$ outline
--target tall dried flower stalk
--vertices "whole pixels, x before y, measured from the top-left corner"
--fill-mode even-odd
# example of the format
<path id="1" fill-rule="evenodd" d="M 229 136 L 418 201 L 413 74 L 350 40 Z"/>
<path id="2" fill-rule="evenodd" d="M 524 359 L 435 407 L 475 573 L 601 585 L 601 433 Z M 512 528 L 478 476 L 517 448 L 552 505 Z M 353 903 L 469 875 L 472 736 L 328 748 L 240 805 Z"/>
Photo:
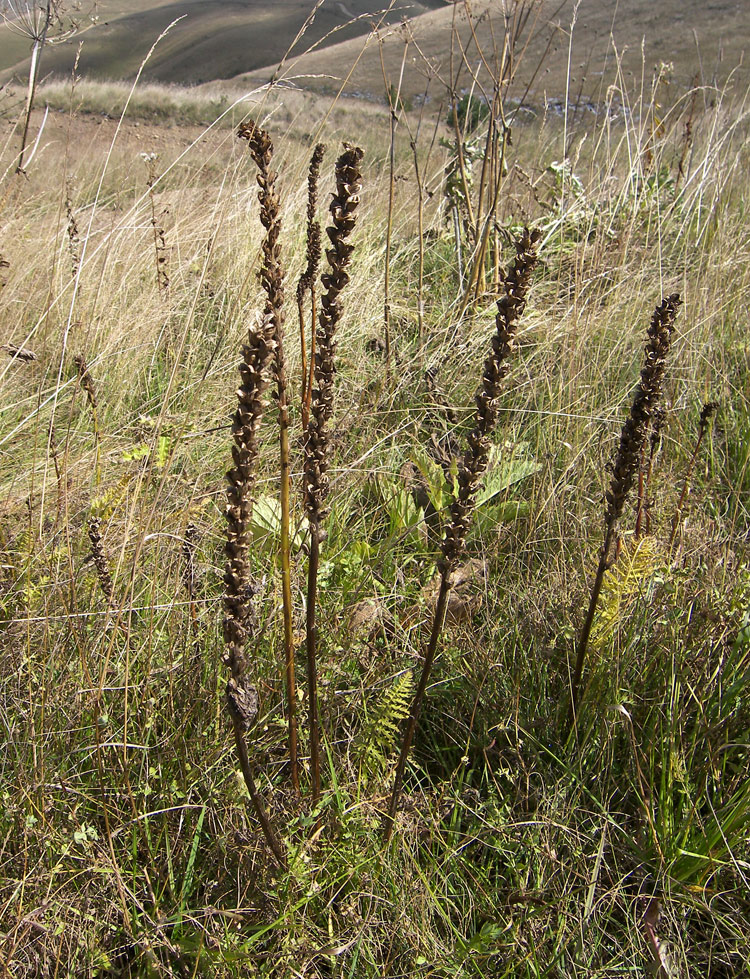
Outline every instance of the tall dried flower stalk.
<path id="1" fill-rule="evenodd" d="M 672 522 L 669 543 L 670 549 L 673 547 L 680 521 L 683 508 L 698 455 L 712 416 L 717 411 L 719 406 L 717 402 L 707 402 L 702 408 L 699 421 L 699 430 L 695 445 L 688 465 L 677 507 Z"/>
<path id="2" fill-rule="evenodd" d="M 246 786 L 269 847 L 281 866 L 286 864 L 284 852 L 271 824 L 256 785 L 249 759 L 245 736 L 257 717 L 257 694 L 248 677 L 246 648 L 256 626 L 252 602 L 254 588 L 248 562 L 249 529 L 252 512 L 252 493 L 255 481 L 258 450 L 258 432 L 265 408 L 263 396 L 269 382 L 268 375 L 274 355 L 274 343 L 269 314 L 259 324 L 249 330 L 248 343 L 242 346 L 241 383 L 237 393 L 238 405 L 232 421 L 233 448 L 233 466 L 227 474 L 227 534 L 223 631 L 225 643 L 224 660 L 230 674 L 226 687 L 227 705 L 232 722 L 237 752 Z"/>
<path id="3" fill-rule="evenodd" d="M 307 428 L 314 380 L 315 344 L 315 336 L 317 317 L 317 300 L 316 281 L 319 269 L 321 254 L 321 228 L 316 216 L 319 173 L 325 149 L 325 144 L 316 144 L 310 162 L 308 174 L 307 228 L 306 243 L 306 267 L 299 278 L 296 295 L 298 308 L 300 335 L 302 384 L 301 389 L 301 418 L 303 430 Z M 308 360 L 304 311 L 304 297 L 310 291 L 311 323 L 311 342 Z"/>
<path id="4" fill-rule="evenodd" d="M 289 751 L 291 779 L 295 791 L 299 793 L 298 749 L 292 596 L 291 592 L 290 481 L 289 419 L 285 362 L 283 345 L 284 305 L 284 277 L 279 240 L 281 225 L 279 198 L 276 189 L 277 174 L 271 167 L 274 149 L 270 135 L 250 121 L 240 126 L 238 136 L 248 141 L 249 149 L 257 170 L 258 194 L 261 222 L 266 231 L 262 249 L 261 283 L 266 294 L 265 314 L 273 340 L 273 369 L 275 377 L 278 415 L 280 457 L 280 553 L 284 631 L 284 648 Z"/>
<path id="5" fill-rule="evenodd" d="M 168 267 L 168 254 L 166 242 L 166 233 L 162 222 L 157 214 L 154 187 L 156 180 L 156 163 L 158 156 L 155 152 L 140 154 L 147 167 L 147 184 L 151 216 L 150 218 L 153 234 L 155 260 L 156 278 L 159 294 L 166 299 L 169 293 L 170 281 Z"/>
<path id="6" fill-rule="evenodd" d="M 101 522 L 98 518 L 92 517 L 87 521 L 87 529 L 92 551 L 92 555 L 101 589 L 108 603 L 112 601 L 113 589 L 113 584 L 107 556 L 104 548 L 101 530 Z"/>
<path id="7" fill-rule="evenodd" d="M 309 725 L 313 805 L 320 799 L 320 741 L 317 687 L 317 642 L 316 609 L 320 545 L 324 535 L 322 523 L 326 514 L 325 503 L 329 489 L 328 469 L 329 423 L 333 414 L 336 332 L 341 315 L 340 293 L 350 280 L 347 270 L 354 247 L 346 241 L 355 227 L 357 209 L 360 199 L 362 149 L 346 145 L 336 164 L 336 190 L 330 205 L 332 224 L 326 230 L 332 246 L 325 252 L 330 270 L 322 275 L 323 292 L 317 334 L 314 370 L 315 388 L 312 393 L 311 413 L 305 433 L 304 460 L 304 503 L 310 529 L 310 546 L 308 570 L 306 619 L 306 637 Z"/>
<path id="8" fill-rule="evenodd" d="M 192 634 L 194 647 L 194 651 L 198 652 L 198 623 L 195 596 L 195 552 L 199 534 L 198 527 L 191 520 L 186 528 L 182 546 L 183 567 L 182 572 L 182 580 L 187 595 Z"/>
<path id="9" fill-rule="evenodd" d="M 391 836 L 409 754 L 443 626 L 455 568 L 464 551 L 466 538 L 475 506 L 476 496 L 487 467 L 491 445 L 490 437 L 496 426 L 499 412 L 498 402 L 503 380 L 509 370 L 508 359 L 513 349 L 518 319 L 523 313 L 532 276 L 537 260 L 537 246 L 542 233 L 525 229 L 515 242 L 516 256 L 513 266 L 504 279 L 505 295 L 498 300 L 495 331 L 490 352 L 485 361 L 482 380 L 475 398 L 476 408 L 473 427 L 468 437 L 468 445 L 459 468 L 457 497 L 450 508 L 450 520 L 442 546 L 442 556 L 438 566 L 441 578 L 429 641 L 418 687 L 413 700 L 403 738 L 389 806 L 385 819 L 386 842 Z"/>
<path id="10" fill-rule="evenodd" d="M 92 416 L 95 442 L 95 485 L 99 484 L 101 476 L 100 469 L 100 432 L 98 414 L 98 399 L 95 385 L 84 355 L 75 355 L 74 360 L 81 386 L 85 393 Z"/>
<path id="11" fill-rule="evenodd" d="M 678 308 L 682 303 L 678 294 L 674 293 L 664 299 L 655 310 L 648 330 L 644 363 L 628 417 L 623 426 L 609 490 L 606 494 L 605 533 L 597 570 L 592 588 L 587 615 L 577 643 L 576 662 L 571 688 L 570 723 L 575 724 L 580 692 L 580 685 L 588 643 L 605 574 L 616 554 L 618 535 L 618 523 L 622 515 L 626 500 L 637 474 L 649 424 L 660 403 L 666 367 L 666 360 L 670 347 Z"/>
<path id="12" fill-rule="evenodd" d="M 66 196 L 67 231 L 69 251 L 71 262 L 71 275 L 73 280 L 77 279 L 79 273 L 81 256 L 80 237 L 77 221 L 70 196 Z"/>
<path id="13" fill-rule="evenodd" d="M 648 431 L 648 459 L 644 467 L 644 462 L 646 450 L 645 441 L 641 456 L 641 464 L 639 472 L 638 498 L 634 531 L 634 535 L 637 540 L 643 532 L 650 533 L 651 525 L 651 502 L 650 491 L 654 460 L 661 442 L 662 432 L 666 419 L 666 408 L 660 405 L 653 412 Z"/>

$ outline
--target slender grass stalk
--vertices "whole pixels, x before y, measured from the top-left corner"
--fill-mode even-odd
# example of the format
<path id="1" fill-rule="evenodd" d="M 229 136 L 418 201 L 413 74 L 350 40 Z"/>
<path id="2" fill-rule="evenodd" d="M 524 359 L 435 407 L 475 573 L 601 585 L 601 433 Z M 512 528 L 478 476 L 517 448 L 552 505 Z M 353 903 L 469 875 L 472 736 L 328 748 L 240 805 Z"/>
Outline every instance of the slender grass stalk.
<path id="1" fill-rule="evenodd" d="M 321 788 L 320 765 L 320 737 L 317 686 L 317 636 L 316 613 L 320 545 L 324 537 L 322 524 L 326 514 L 325 503 L 329 489 L 328 467 L 329 423 L 333 415 L 336 331 L 341 315 L 340 294 L 350 279 L 347 270 L 354 247 L 346 241 L 355 227 L 357 209 L 360 199 L 362 149 L 346 145 L 336 164 L 336 190 L 330 205 L 332 224 L 326 230 L 332 246 L 325 252 L 330 270 L 322 275 L 323 292 L 317 334 L 317 347 L 315 357 L 315 389 L 312 396 L 311 413 L 305 435 L 304 480 L 304 503 L 310 527 L 310 548 L 308 570 L 306 620 L 306 638 L 309 726 L 313 806 L 319 801 Z"/>
<path id="2" fill-rule="evenodd" d="M 667 358 L 671 343 L 676 315 L 681 302 L 679 294 L 675 293 L 663 299 L 654 312 L 648 332 L 645 350 L 645 361 L 628 417 L 623 426 L 609 491 L 606 495 L 605 535 L 591 592 L 587 614 L 577 644 L 575 672 L 572 680 L 569 722 L 571 727 L 575 725 L 580 693 L 580 686 L 586 653 L 605 573 L 612 563 L 618 537 L 617 527 L 629 492 L 637 474 L 650 420 L 658 406 L 661 398 Z"/>
<path id="3" fill-rule="evenodd" d="M 669 542 L 670 551 L 674 544 L 683 508 L 698 455 L 712 416 L 719 408 L 718 402 L 707 402 L 703 407 L 700 415 L 698 436 L 691 457 L 689 461 L 677 507 L 673 517 Z"/>
<path id="4" fill-rule="evenodd" d="M 225 689 L 240 766 L 252 803 L 269 847 L 281 867 L 287 864 L 284 851 L 266 813 L 262 798 L 257 789 L 247 750 L 245 736 L 257 717 L 257 694 L 247 678 L 246 646 L 256 628 L 252 600 L 254 590 L 248 563 L 249 526 L 252 513 L 252 492 L 255 482 L 258 451 L 258 432 L 265 408 L 263 395 L 269 383 L 268 376 L 274 355 L 274 339 L 270 314 L 266 314 L 261 323 L 249 331 L 248 341 L 242 350 L 243 359 L 240 366 L 241 384 L 237 392 L 238 406 L 231 423 L 234 442 L 232 449 L 233 465 L 228 474 L 227 534 L 223 631 L 225 643 L 224 662 L 231 672 Z"/>
<path id="5" fill-rule="evenodd" d="M 476 406 L 474 425 L 468 437 L 468 445 L 458 472 L 458 494 L 450 509 L 451 517 L 442 546 L 442 555 L 439 567 L 441 579 L 431 630 L 420 679 L 411 707 L 403 738 L 388 810 L 383 821 L 386 843 L 391 836 L 409 754 L 444 623 L 448 599 L 453 583 L 453 573 L 465 549 L 466 536 L 471 522 L 478 490 L 487 467 L 491 445 L 490 437 L 496 426 L 499 412 L 498 403 L 503 380 L 509 370 L 507 360 L 513 349 L 518 319 L 523 312 L 537 257 L 537 245 L 542 232 L 525 230 L 515 242 L 516 256 L 513 266 L 504 279 L 505 294 L 497 303 L 496 330 L 492 340 L 492 349 L 485 361 L 482 381 L 475 398 Z"/>
<path id="6" fill-rule="evenodd" d="M 296 293 L 300 332 L 301 366 L 302 383 L 301 388 L 301 418 L 303 431 L 307 428 L 314 378 L 315 338 L 317 315 L 317 292 L 316 285 L 321 255 L 321 231 L 320 224 L 316 219 L 319 172 L 326 146 L 320 143 L 315 146 L 310 162 L 308 174 L 307 230 L 306 241 L 306 267 L 299 279 Z M 304 296 L 309 289 L 310 295 L 311 319 L 311 338 L 310 353 L 308 362 L 304 308 Z"/>
<path id="7" fill-rule="evenodd" d="M 277 174 L 271 167 L 274 149 L 271 139 L 267 133 L 251 122 L 240 126 L 238 136 L 248 141 L 251 155 L 257 167 L 258 196 L 261 207 L 260 215 L 266 234 L 262 247 L 263 259 L 261 271 L 261 282 L 266 293 L 265 314 L 273 335 L 274 367 L 278 413 L 280 459 L 280 553 L 284 631 L 284 650 L 289 751 L 291 779 L 295 791 L 299 793 L 298 741 L 296 711 L 296 684 L 294 654 L 293 614 L 291 588 L 290 525 L 290 468 L 289 419 L 286 372 L 283 344 L 284 305 L 284 271 L 281 261 L 279 238 L 281 227 L 279 199 L 276 189 Z"/>

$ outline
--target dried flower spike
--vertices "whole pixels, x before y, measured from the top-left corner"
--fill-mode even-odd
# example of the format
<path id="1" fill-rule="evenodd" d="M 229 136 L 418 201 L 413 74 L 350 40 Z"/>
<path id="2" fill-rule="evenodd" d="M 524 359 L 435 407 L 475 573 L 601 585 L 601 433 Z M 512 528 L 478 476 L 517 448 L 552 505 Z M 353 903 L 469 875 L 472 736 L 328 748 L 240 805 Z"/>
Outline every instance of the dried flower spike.
<path id="1" fill-rule="evenodd" d="M 457 497 L 450 509 L 450 520 L 442 547 L 442 556 L 439 566 L 441 577 L 430 637 L 418 687 L 412 703 L 394 779 L 393 789 L 384 824 L 386 841 L 391 837 L 407 761 L 445 618 L 448 600 L 453 583 L 453 572 L 465 548 L 465 543 L 482 477 L 486 471 L 491 445 L 490 437 L 497 423 L 499 398 L 503 380 L 509 369 L 507 360 L 513 348 L 518 319 L 524 311 L 529 287 L 537 259 L 537 245 L 542 233 L 525 229 L 515 243 L 516 258 L 504 281 L 505 294 L 498 300 L 495 332 L 490 353 L 486 359 L 480 386 L 475 398 L 476 406 L 474 425 L 468 437 L 468 445 L 459 469 Z"/>
<path id="2" fill-rule="evenodd" d="M 571 687 L 570 723 L 574 724 L 585 657 L 604 576 L 616 553 L 618 538 L 618 525 L 627 497 L 638 471 L 650 421 L 659 407 L 666 368 L 666 359 L 670 349 L 677 312 L 682 303 L 678 294 L 674 293 L 664 299 L 655 310 L 647 334 L 644 363 L 628 417 L 623 426 L 609 490 L 606 494 L 605 522 L 605 536 L 591 594 L 587 616 L 578 640 L 575 669 Z"/>
<path id="3" fill-rule="evenodd" d="M 326 514 L 325 505 L 329 487 L 328 472 L 329 425 L 333 413 L 336 331 L 341 315 L 340 293 L 349 281 L 348 267 L 354 247 L 347 240 L 355 226 L 357 209 L 360 201 L 362 149 L 346 145 L 336 164 L 336 190 L 330 205 L 332 223 L 326 230 L 332 246 L 325 252 L 330 270 L 321 277 L 324 289 L 318 326 L 314 368 L 315 388 L 312 392 L 311 411 L 305 433 L 304 482 L 304 503 L 310 526 L 310 547 L 308 571 L 306 622 L 306 640 L 310 747 L 313 805 L 320 797 L 320 757 L 316 659 L 317 655 L 316 604 L 320 545 L 324 534 L 322 522 Z"/>

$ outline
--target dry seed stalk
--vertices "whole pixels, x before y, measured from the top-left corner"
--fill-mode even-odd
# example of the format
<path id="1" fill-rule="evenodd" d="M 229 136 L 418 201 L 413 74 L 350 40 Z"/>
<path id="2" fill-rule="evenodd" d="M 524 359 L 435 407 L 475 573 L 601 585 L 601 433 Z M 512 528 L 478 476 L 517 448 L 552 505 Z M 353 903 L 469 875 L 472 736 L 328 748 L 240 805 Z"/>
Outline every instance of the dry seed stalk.
<path id="1" fill-rule="evenodd" d="M 155 165 L 158 158 L 158 153 L 141 153 L 141 155 L 147 167 L 147 184 L 151 215 L 151 222 L 153 233 L 155 258 L 156 278 L 159 294 L 164 298 L 168 298 L 170 282 L 168 267 L 168 254 L 166 242 L 166 232 L 157 214 L 154 187 L 156 180 L 156 169 Z"/>
<path id="2" fill-rule="evenodd" d="M 640 538 L 643 529 L 646 534 L 650 533 L 651 525 L 651 505 L 650 490 L 654 460 L 661 442 L 662 429 L 666 420 L 666 409 L 662 406 L 658 406 L 653 412 L 648 433 L 649 453 L 644 473 L 645 443 L 642 450 L 639 474 L 638 499 L 634 535 L 636 539 Z"/>
<path id="3" fill-rule="evenodd" d="M 689 462 L 678 504 L 673 518 L 669 543 L 670 549 L 673 547 L 679 524 L 683 506 L 688 492 L 690 482 L 700 448 L 712 416 L 717 411 L 719 406 L 717 402 L 709 402 L 703 405 L 699 421 L 699 431 L 692 455 Z"/>
<path id="4" fill-rule="evenodd" d="M 286 862 L 284 853 L 269 820 L 255 782 L 248 756 L 245 735 L 257 716 L 257 694 L 247 678 L 246 645 L 254 630 L 254 615 L 252 604 L 254 589 L 249 569 L 248 554 L 249 528 L 252 511 L 252 492 L 255 482 L 258 451 L 258 432 L 265 407 L 263 395 L 268 385 L 268 374 L 274 354 L 273 334 L 270 325 L 270 316 L 249 331 L 247 344 L 242 347 L 241 383 L 237 392 L 238 406 L 232 421 L 233 445 L 232 449 L 233 467 L 227 474 L 227 534 L 223 631 L 225 643 L 224 662 L 231 672 L 226 688 L 227 704 L 232 722 L 236 746 L 242 772 L 249 794 L 270 849 L 282 867 Z"/>
<path id="5" fill-rule="evenodd" d="M 195 651 L 198 651 L 198 624 L 195 600 L 195 552 L 199 534 L 196 524 L 191 521 L 186 528 L 182 546 L 182 555 L 184 560 L 182 578 L 188 598 L 189 611 Z"/>
<path id="6" fill-rule="evenodd" d="M 682 301 L 676 292 L 663 299 L 655 310 L 648 330 L 644 364 L 634 396 L 629 416 L 623 426 L 609 490 L 606 494 L 605 534 L 586 618 L 578 640 L 575 670 L 571 687 L 570 724 L 575 724 L 580 690 L 580 685 L 587 648 L 605 573 L 614 558 L 618 537 L 617 528 L 626 500 L 638 471 L 649 423 L 658 407 L 661 398 L 667 358 L 670 348 L 676 315 Z"/>
<path id="7" fill-rule="evenodd" d="M 305 434 L 304 481 L 304 503 L 310 527 L 310 548 L 308 570 L 306 621 L 306 639 L 309 712 L 308 718 L 312 779 L 312 800 L 315 805 L 320 798 L 320 741 L 318 711 L 316 659 L 317 653 L 316 603 L 320 545 L 324 535 L 322 522 L 326 514 L 325 503 L 329 491 L 328 467 L 329 423 L 333 414 L 336 332 L 341 314 L 340 293 L 349 281 L 347 269 L 354 247 L 346 241 L 355 226 L 357 209 L 360 199 L 362 149 L 346 145 L 336 163 L 336 191 L 329 207 L 333 224 L 326 229 L 332 247 L 325 252 L 330 271 L 322 275 L 323 294 L 317 333 L 317 349 L 315 355 L 315 388 L 312 393 L 311 413 Z"/>
<path id="8" fill-rule="evenodd" d="M 321 225 L 315 218 L 320 167 L 325 150 L 325 144 L 316 144 L 310 162 L 308 176 L 307 228 L 306 245 L 306 267 L 299 279 L 296 296 L 297 300 L 300 332 L 302 386 L 301 391 L 301 417 L 303 430 L 307 428 L 314 378 L 315 346 L 315 336 L 317 316 L 317 299 L 316 286 L 321 254 Z M 310 353 L 308 362 L 303 304 L 305 295 L 310 290 L 311 312 L 311 340 Z"/>
<path id="9" fill-rule="evenodd" d="M 266 231 L 262 249 L 263 258 L 260 277 L 266 295 L 265 314 L 272 333 L 274 353 L 273 368 L 275 376 L 278 414 L 280 457 L 280 542 L 288 732 L 291 777 L 294 789 L 299 793 L 296 705 L 296 685 L 294 655 L 293 615 L 291 589 L 290 526 L 290 474 L 289 421 L 285 362 L 283 346 L 284 302 L 284 272 L 281 260 L 279 237 L 281 226 L 279 199 L 276 189 L 277 173 L 271 169 L 274 148 L 269 134 L 250 121 L 240 126 L 238 136 L 248 141 L 250 152 L 257 168 L 261 222 Z"/>
<path id="10" fill-rule="evenodd" d="M 479 487 L 487 466 L 491 444 L 490 437 L 497 423 L 499 398 L 503 380 L 509 370 L 507 360 L 513 349 L 518 317 L 522 316 L 537 256 L 536 248 L 542 232 L 525 230 L 515 243 L 516 256 L 513 266 L 504 279 L 505 294 L 497 302 L 496 330 L 492 340 L 492 349 L 485 362 L 481 384 L 475 398 L 476 406 L 474 426 L 468 437 L 468 445 L 458 472 L 458 494 L 450 509 L 451 518 L 442 545 L 442 557 L 438 565 L 441 579 L 429 642 L 418 687 L 412 703 L 394 779 L 394 785 L 384 824 L 386 841 L 390 839 L 401 791 L 406 765 L 444 622 L 447 603 L 453 581 L 453 572 L 463 553 Z"/>
<path id="11" fill-rule="evenodd" d="M 95 484 L 98 485 L 100 481 L 100 431 L 98 417 L 98 401 L 96 388 L 84 355 L 75 355 L 74 361 L 79 377 L 81 387 L 84 391 L 92 414 L 95 442 Z"/>
<path id="12" fill-rule="evenodd" d="M 93 517 L 88 519 L 87 528 L 92 550 L 92 555 L 101 589 L 108 603 L 112 601 L 113 589 L 113 584 L 108 561 L 104 547 L 101 532 L 101 521 L 97 518 Z"/>
<path id="13" fill-rule="evenodd" d="M 66 198 L 67 230 L 70 257 L 71 259 L 71 275 L 73 280 L 77 279 L 80 269 L 80 240 L 79 231 L 71 199 L 68 195 Z"/>

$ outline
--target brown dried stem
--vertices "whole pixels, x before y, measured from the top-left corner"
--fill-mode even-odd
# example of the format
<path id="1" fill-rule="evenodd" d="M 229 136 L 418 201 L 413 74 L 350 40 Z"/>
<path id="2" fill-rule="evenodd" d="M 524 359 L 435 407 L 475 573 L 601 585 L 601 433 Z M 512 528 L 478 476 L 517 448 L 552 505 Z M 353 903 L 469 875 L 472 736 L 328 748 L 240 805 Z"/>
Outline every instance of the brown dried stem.
<path id="1" fill-rule="evenodd" d="M 502 382 L 509 370 L 507 360 L 513 349 L 518 317 L 522 315 L 537 258 L 537 244 L 542 233 L 526 229 L 515 243 L 516 257 L 512 268 L 504 279 L 505 294 L 497 303 L 496 330 L 492 340 L 492 349 L 485 362 L 482 381 L 475 398 L 476 406 L 474 425 L 468 437 L 468 445 L 459 469 L 457 498 L 450 507 L 451 518 L 442 547 L 442 556 L 439 566 L 441 581 L 428 644 L 418 687 L 412 703 L 403 739 L 388 810 L 384 822 L 386 843 L 390 838 L 403 783 L 406 765 L 444 622 L 447 603 L 453 581 L 453 572 L 464 551 L 466 538 L 475 506 L 476 495 L 487 467 L 491 445 L 490 437 L 496 426 Z"/>
<path id="2" fill-rule="evenodd" d="M 227 534 L 223 631 L 225 643 L 224 662 L 230 673 L 226 688 L 227 704 L 232 723 L 238 757 L 249 794 L 270 849 L 282 867 L 286 864 L 284 852 L 268 818 L 249 763 L 245 735 L 257 717 L 257 694 L 247 678 L 246 646 L 256 627 L 252 602 L 254 588 L 249 569 L 248 553 L 249 533 L 258 451 L 258 431 L 265 408 L 263 396 L 269 382 L 268 377 L 274 354 L 273 336 L 268 314 L 259 325 L 249 331 L 248 342 L 242 347 L 241 383 L 237 392 L 238 406 L 231 425 L 234 444 L 232 448 L 233 466 L 227 474 Z"/>
<path id="3" fill-rule="evenodd" d="M 289 423 L 285 361 L 283 348 L 284 300 L 284 272 L 281 260 L 279 237 L 281 226 L 279 199 L 276 189 L 277 174 L 271 167 L 274 149 L 273 144 L 267 133 L 251 122 L 240 126 L 238 135 L 248 141 L 251 155 L 256 165 L 261 222 L 267 231 L 262 248 L 263 259 L 260 276 L 266 294 L 265 313 L 273 337 L 274 355 L 273 366 L 275 378 L 278 413 L 280 457 L 280 560 L 281 566 L 288 735 L 291 779 L 295 791 L 299 793 L 298 751 L 292 598 L 291 594 L 290 519 L 290 468 Z"/>
<path id="4" fill-rule="evenodd" d="M 654 312 L 648 332 L 645 350 L 645 361 L 631 407 L 630 413 L 623 426 L 609 490 L 606 494 L 605 536 L 591 593 L 587 615 L 578 640 L 575 670 L 571 686 L 570 723 L 571 727 L 575 724 L 580 692 L 580 685 L 587 648 L 605 573 L 613 562 L 618 538 L 617 526 L 623 511 L 626 500 L 637 474 L 649 424 L 660 402 L 666 368 L 666 358 L 670 348 L 676 315 L 681 302 L 679 294 L 675 293 L 663 299 Z"/>
<path id="5" fill-rule="evenodd" d="M 324 535 L 322 524 L 326 514 L 325 503 L 329 488 L 328 470 L 329 423 L 333 415 L 336 331 L 341 316 L 340 293 L 350 280 L 347 270 L 354 247 L 346 241 L 355 226 L 357 209 L 360 198 L 362 149 L 346 145 L 336 164 L 336 190 L 330 205 L 332 224 L 326 230 L 332 246 L 325 252 L 330 270 L 322 276 L 323 292 L 317 334 L 317 348 L 315 354 L 315 388 L 312 393 L 311 412 L 305 434 L 304 483 L 304 504 L 310 527 L 310 550 L 308 570 L 306 621 L 306 639 L 309 710 L 308 724 L 309 728 L 312 782 L 312 800 L 314 806 L 320 798 L 320 734 L 319 729 L 316 662 L 317 650 L 316 603 L 320 545 Z"/>

